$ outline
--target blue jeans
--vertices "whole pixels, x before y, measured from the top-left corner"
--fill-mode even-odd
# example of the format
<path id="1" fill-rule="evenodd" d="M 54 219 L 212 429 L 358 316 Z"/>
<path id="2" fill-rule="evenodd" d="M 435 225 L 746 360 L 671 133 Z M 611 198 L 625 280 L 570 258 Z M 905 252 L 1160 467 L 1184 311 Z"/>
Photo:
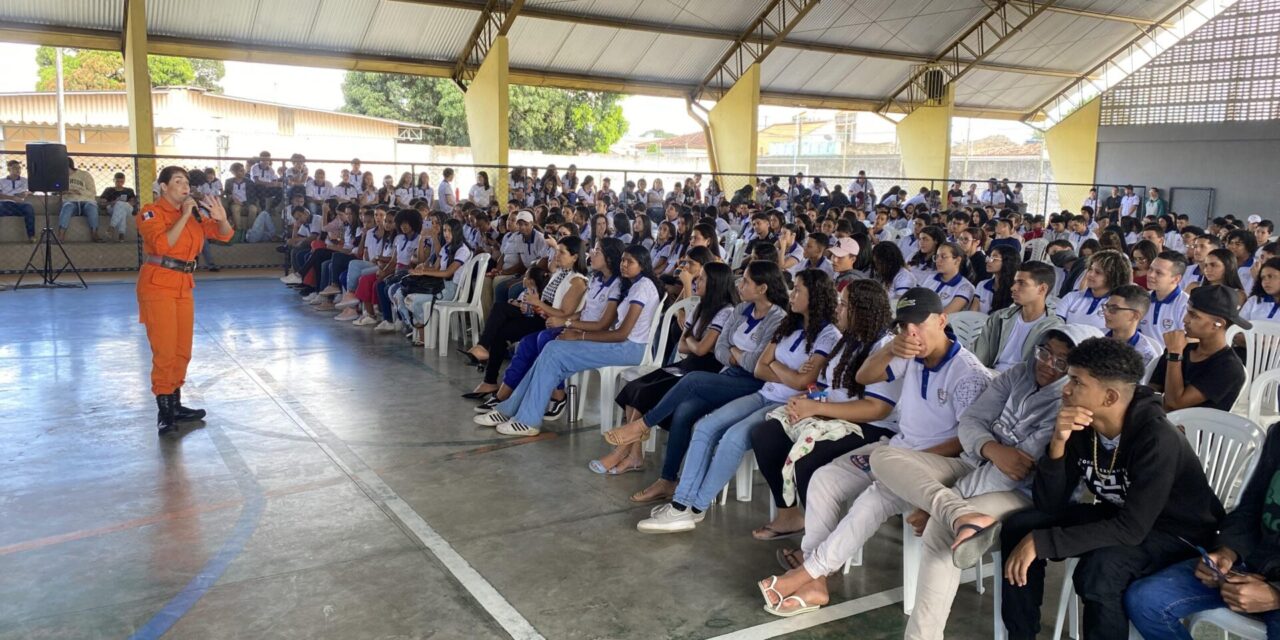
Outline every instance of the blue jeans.
<path id="1" fill-rule="evenodd" d="M 23 217 L 27 236 L 30 238 L 35 236 L 35 211 L 33 205 L 25 202 L 5 201 L 0 201 L 0 217 L 9 216 L 19 216 Z"/>
<path id="2" fill-rule="evenodd" d="M 538 356 L 547 345 L 556 339 L 563 329 L 559 328 L 551 328 L 524 336 L 519 342 L 509 365 L 502 379 L 502 383 L 509 388 L 514 389 L 518 386 L 535 363 Z M 557 388 L 563 387 L 563 383 L 557 386 Z"/>
<path id="3" fill-rule="evenodd" d="M 1181 619 L 1198 612 L 1226 607 L 1219 591 L 1203 585 L 1194 575 L 1195 567 L 1201 559 L 1197 558 L 1173 565 L 1157 573 L 1130 584 L 1124 595 L 1125 610 L 1134 626 L 1146 640 L 1162 640 L 1166 639 L 1191 640 L 1192 636 L 1186 627 L 1181 623 Z M 1280 638 L 1280 610 L 1257 615 L 1266 625 L 1268 638 Z"/>
<path id="4" fill-rule="evenodd" d="M 693 372 L 687 374 L 641 419 L 648 427 L 664 426 L 669 430 L 661 478 L 675 482 L 690 442 L 695 422 L 713 410 L 731 401 L 758 391 L 764 383 L 736 365 L 721 373 Z"/>
<path id="5" fill-rule="evenodd" d="M 556 340 L 546 345 L 529 372 L 514 390 L 510 398 L 497 405 L 496 410 L 520 423 L 533 427 L 540 426 L 552 392 L 560 382 L 574 373 L 606 366 L 633 366 L 640 363 L 647 344 L 629 341 L 610 343 L 586 341 L 562 341 Z"/>
<path id="6" fill-rule="evenodd" d="M 377 267 L 374 263 L 362 260 L 353 260 L 347 267 L 346 274 L 345 291 L 354 292 L 357 288 L 360 277 L 377 271 Z"/>
<path id="7" fill-rule="evenodd" d="M 96 231 L 99 224 L 99 212 L 97 203 L 93 201 L 67 201 L 62 204 L 59 215 L 59 228 L 63 230 L 67 229 L 70 223 L 71 218 L 75 215 L 84 215 L 91 230 Z"/>
<path id="8" fill-rule="evenodd" d="M 767 399 L 757 392 L 739 398 L 724 405 L 697 421 L 687 453 L 681 478 L 674 494 L 674 502 L 693 507 L 701 511 L 708 508 L 722 489 L 734 475 L 744 454 L 750 450 L 750 433 L 755 424 L 763 419 L 764 415 L 781 404 Z"/>

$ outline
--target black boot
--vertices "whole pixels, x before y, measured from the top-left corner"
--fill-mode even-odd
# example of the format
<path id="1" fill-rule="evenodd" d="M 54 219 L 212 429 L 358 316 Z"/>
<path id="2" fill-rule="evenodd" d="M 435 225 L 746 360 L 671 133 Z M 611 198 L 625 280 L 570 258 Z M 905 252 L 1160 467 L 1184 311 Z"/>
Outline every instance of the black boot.
<path id="1" fill-rule="evenodd" d="M 180 422 L 202 420 L 206 415 L 206 411 L 201 409 L 194 409 L 186 407 L 181 404 L 181 391 L 179 387 L 172 395 L 174 399 L 174 412 L 175 420 Z"/>
<path id="2" fill-rule="evenodd" d="M 172 433 L 176 433 L 178 429 L 175 418 L 175 410 L 177 403 L 175 395 L 156 395 L 158 410 L 157 425 L 159 435 L 164 436 Z"/>

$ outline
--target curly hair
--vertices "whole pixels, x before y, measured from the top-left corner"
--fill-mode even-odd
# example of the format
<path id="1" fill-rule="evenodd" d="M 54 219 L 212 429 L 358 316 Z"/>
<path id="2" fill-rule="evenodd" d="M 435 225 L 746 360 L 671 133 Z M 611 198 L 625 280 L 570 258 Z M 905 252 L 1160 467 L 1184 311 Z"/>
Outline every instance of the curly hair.
<path id="1" fill-rule="evenodd" d="M 1115 250 L 1099 250 L 1089 257 L 1088 267 L 1092 267 L 1096 265 L 1103 274 L 1106 280 L 1106 290 L 1111 291 L 1120 286 L 1132 282 L 1132 266 L 1129 257 Z"/>
<path id="2" fill-rule="evenodd" d="M 1106 382 L 1121 382 L 1127 384 L 1136 384 L 1140 382 L 1145 372 L 1142 358 L 1135 349 L 1126 342 L 1102 337 L 1085 339 L 1069 352 L 1067 359 L 1068 366 L 1087 370 L 1093 377 Z"/>
<path id="3" fill-rule="evenodd" d="M 835 316 L 837 296 L 833 280 L 823 271 L 815 269 L 809 269 L 798 272 L 795 277 L 796 284 L 803 283 L 808 291 L 809 299 L 808 303 L 807 323 L 803 314 L 790 311 L 773 336 L 773 341 L 778 342 L 793 332 L 802 328 L 804 332 L 806 351 L 812 351 L 814 343 L 820 333 L 831 321 Z"/>
<path id="4" fill-rule="evenodd" d="M 886 290 L 875 281 L 867 279 L 860 279 L 849 283 L 840 295 L 847 296 L 846 312 L 847 328 L 832 354 L 841 354 L 832 376 L 831 385 L 846 389 L 850 397 L 862 397 L 866 387 L 856 381 L 856 373 L 865 361 L 875 344 L 887 331 L 893 320 L 893 313 Z"/>

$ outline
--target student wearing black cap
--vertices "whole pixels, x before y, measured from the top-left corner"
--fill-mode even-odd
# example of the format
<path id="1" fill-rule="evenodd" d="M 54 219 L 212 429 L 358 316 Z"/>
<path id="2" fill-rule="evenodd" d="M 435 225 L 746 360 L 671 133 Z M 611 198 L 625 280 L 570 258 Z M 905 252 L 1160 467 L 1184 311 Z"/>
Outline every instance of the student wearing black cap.
<path id="1" fill-rule="evenodd" d="M 1164 359 L 1154 371 L 1149 384 L 1158 391 L 1164 391 L 1164 408 L 1169 411 L 1190 407 L 1208 407 L 1229 412 L 1243 387 L 1245 379 L 1244 365 L 1227 343 L 1225 335 L 1228 324 L 1234 324 L 1244 329 L 1252 329 L 1252 323 L 1240 317 L 1236 307 L 1237 296 L 1233 290 L 1220 285 L 1203 285 L 1190 292 L 1189 307 L 1184 320 L 1186 330 L 1174 330 L 1164 334 L 1166 349 Z M 1188 344 L 1188 338 L 1198 339 L 1198 344 Z"/>

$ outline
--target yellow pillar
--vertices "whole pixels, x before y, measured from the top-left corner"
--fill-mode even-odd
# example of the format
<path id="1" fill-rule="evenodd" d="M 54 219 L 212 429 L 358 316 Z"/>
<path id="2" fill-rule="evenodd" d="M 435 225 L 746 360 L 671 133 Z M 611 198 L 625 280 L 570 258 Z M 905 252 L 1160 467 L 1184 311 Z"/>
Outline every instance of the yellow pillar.
<path id="1" fill-rule="evenodd" d="M 945 95 L 938 105 L 919 106 L 898 124 L 896 129 L 905 176 L 911 179 L 910 184 L 901 185 L 907 192 L 908 196 L 914 195 L 921 186 L 927 186 L 945 193 L 950 176 L 949 168 L 951 145 L 951 125 L 954 101 L 954 89 L 948 85 Z M 878 192 L 883 193 L 886 187 L 882 186 Z"/>
<path id="2" fill-rule="evenodd" d="M 123 53 L 125 69 L 126 96 L 132 153 L 142 155 L 155 155 L 155 145 L 151 85 L 148 66 L 148 49 L 146 3 L 142 0 L 128 0 L 125 4 L 125 30 L 123 42 Z M 152 190 L 157 171 L 155 160 L 150 158 L 137 158 L 137 195 L 141 203 L 152 202 Z"/>
<path id="3" fill-rule="evenodd" d="M 758 109 L 760 102 L 760 69 L 758 63 L 753 63 L 739 78 L 709 112 L 708 123 L 711 138 L 708 142 L 713 150 L 716 163 L 717 180 L 723 192 L 729 194 L 748 184 L 753 184 L 757 168 Z M 726 175 L 722 174 L 745 174 L 741 175 Z"/>
<path id="4" fill-rule="evenodd" d="M 506 36 L 498 36 L 492 43 L 486 56 L 465 94 L 464 101 L 473 160 L 476 164 L 495 165 L 507 165 L 509 154 L 508 42 Z M 506 173 L 504 169 L 485 168 L 493 188 L 495 201 L 505 210 L 505 204 L 508 198 Z"/>
<path id="5" fill-rule="evenodd" d="M 1080 183 L 1085 186 L 1058 186 L 1059 202 L 1063 209 L 1074 211 L 1087 197 L 1095 177 L 1098 131 L 1100 120 L 1100 99 L 1095 98 L 1045 132 L 1045 144 L 1053 171 L 1054 182 Z"/>

